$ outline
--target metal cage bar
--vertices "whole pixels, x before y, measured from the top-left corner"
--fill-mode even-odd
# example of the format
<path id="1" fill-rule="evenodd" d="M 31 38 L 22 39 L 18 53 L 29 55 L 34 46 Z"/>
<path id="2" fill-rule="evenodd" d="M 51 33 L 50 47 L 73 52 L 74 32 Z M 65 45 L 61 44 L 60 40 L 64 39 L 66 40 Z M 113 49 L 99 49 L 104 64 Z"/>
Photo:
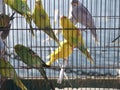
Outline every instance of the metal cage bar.
<path id="1" fill-rule="evenodd" d="M 107 88 L 110 90 L 115 88 L 119 89 L 119 73 L 120 75 L 119 66 L 119 57 L 120 59 L 119 51 L 120 47 L 119 42 L 119 37 L 120 32 L 119 31 L 120 27 L 119 22 L 120 24 L 120 1 L 118 0 L 62 0 L 38 0 L 42 2 L 43 8 L 46 11 L 40 13 L 39 17 L 46 18 L 45 13 L 46 12 L 50 21 L 49 25 L 47 29 L 49 28 L 50 24 L 56 36 L 61 43 L 65 39 L 61 33 L 62 29 L 63 31 L 62 25 L 60 25 L 61 16 L 66 16 L 69 20 L 72 16 L 76 20 L 72 23 L 77 22 L 77 24 L 75 24 L 76 28 L 73 27 L 71 29 L 67 22 L 67 30 L 73 30 L 73 34 L 76 29 L 80 31 L 85 43 L 86 47 L 94 61 L 94 65 L 87 60 L 87 57 L 82 54 L 80 50 L 71 45 L 74 49 L 72 53 L 68 58 L 68 64 L 65 70 L 64 75 L 66 74 L 67 78 L 64 76 L 61 86 L 56 83 L 60 72 L 62 64 L 63 65 L 66 58 L 61 59 L 61 58 L 54 62 L 51 67 L 44 67 L 36 65 L 32 66 L 27 65 L 21 60 L 24 55 L 21 57 L 17 54 L 14 47 L 18 44 L 24 45 L 33 51 L 31 56 L 25 53 L 27 58 L 30 60 L 36 55 L 42 58 L 45 63 L 50 60 L 46 57 L 59 47 L 57 43 L 46 34 L 42 31 L 46 31 L 45 27 L 40 28 L 34 22 L 32 13 L 33 13 L 35 5 L 37 0 L 25 0 L 29 8 L 29 14 L 30 14 L 29 18 L 32 18 L 32 25 L 34 32 L 35 36 L 32 36 L 28 22 L 26 19 L 27 11 L 25 15 L 20 13 L 21 12 L 15 10 L 10 5 L 6 4 L 4 9 L 3 7 L 3 12 L 7 15 L 12 15 L 15 11 L 14 19 L 10 23 L 11 25 L 9 34 L 6 39 L 6 48 L 7 50 L 5 54 L 7 56 L 7 60 L 14 68 L 18 76 L 26 86 L 27 86 L 28 90 L 34 90 L 41 89 L 45 86 L 44 90 L 48 90 L 50 89 L 45 83 L 41 74 L 38 70 L 40 68 L 44 68 L 45 71 L 48 78 L 53 84 L 55 88 L 59 87 L 60 88 L 71 87 L 72 89 L 82 87 L 91 88 Z M 13 81 L 11 79 L 14 77 L 4 77 L 9 79 L 3 83 L 2 90 L 11 90 L 10 88 L 17 90 L 16 86 L 12 85 Z M 96 27 L 96 31 L 99 43 L 97 45 L 93 39 L 93 38 L 91 29 L 95 29 Z M 80 1 L 81 5 L 84 7 L 81 11 L 75 9 L 75 6 L 74 5 L 79 5 L 79 3 L 73 3 L 73 7 L 71 1 Z M 23 8 L 22 10 L 25 10 L 25 6 L 23 7 L 24 3 L 22 3 L 18 0 L 16 4 Z M 83 15 L 84 11 L 85 13 L 88 11 L 87 15 L 91 14 L 91 17 Z M 41 23 L 41 24 L 45 25 L 44 19 Z M 0 71 L 5 68 L 0 66 Z M 88 26 L 94 24 L 95 27 Z M 84 22 L 89 24 L 85 26 Z M 9 67 L 5 67 L 7 69 L 12 69 Z M 0 3 L 0 7 L 4 4 Z M 82 11 L 82 14 L 77 14 Z M 62 53 L 64 54 L 70 50 Z M 39 19 L 36 16 L 35 19 Z M 85 21 L 81 21 L 85 18 Z M 36 13 L 40 11 L 37 10 Z M 1 28 L 6 28 L 5 26 Z M 38 87 L 35 85 L 37 83 Z M 75 11 L 76 10 L 76 15 L 74 11 Z M 81 19 L 79 15 L 81 15 Z M 91 21 L 92 17 L 93 21 Z M 115 86 L 115 82 L 117 83 Z M 81 88 L 81 90 L 85 90 L 83 89 Z M 7 0 L 2 0 L 5 1 Z M 92 22 L 88 23 L 87 22 Z"/>

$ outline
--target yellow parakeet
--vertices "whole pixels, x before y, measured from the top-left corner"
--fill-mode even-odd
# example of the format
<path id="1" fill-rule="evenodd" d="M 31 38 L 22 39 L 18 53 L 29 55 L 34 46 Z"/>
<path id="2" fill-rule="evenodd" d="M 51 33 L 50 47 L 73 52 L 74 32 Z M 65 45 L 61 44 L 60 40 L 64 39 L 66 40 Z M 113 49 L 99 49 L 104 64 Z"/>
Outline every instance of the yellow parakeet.
<path id="1" fill-rule="evenodd" d="M 33 29 L 32 26 L 32 20 L 29 7 L 28 8 L 27 1 L 25 0 L 4 0 L 4 3 L 11 7 L 12 9 L 21 15 L 25 17 L 28 24 L 29 24 L 32 35 L 34 35 Z"/>
<path id="2" fill-rule="evenodd" d="M 58 59 L 61 58 L 65 60 L 67 60 L 68 56 L 73 52 L 73 48 L 70 46 L 66 40 L 65 40 L 61 42 L 60 41 L 60 45 L 54 52 L 53 51 L 50 55 L 46 56 L 50 58 L 50 62 L 49 60 L 46 64 L 50 66 L 50 65 Z"/>
<path id="3" fill-rule="evenodd" d="M 93 62 L 93 60 L 91 56 L 88 51 L 87 47 L 85 45 L 82 35 L 80 30 L 75 26 L 74 25 L 66 16 L 62 16 L 60 20 L 60 25 L 61 23 L 63 37 L 65 38 L 72 47 L 75 47 L 79 49 L 82 53 L 83 54 L 92 62 Z"/>
<path id="4" fill-rule="evenodd" d="M 68 40 L 65 40 L 60 42 L 60 46 L 53 52 L 49 55 L 48 56 L 50 59 L 51 60 L 46 63 L 48 66 L 51 66 L 51 64 L 60 58 L 62 58 L 64 61 L 64 65 L 63 66 L 64 68 L 61 68 L 60 74 L 58 79 L 57 82 L 57 83 L 61 83 L 62 81 L 65 68 L 66 67 L 68 63 L 68 60 L 67 59 L 70 54 L 72 54 L 73 50 L 73 49 L 69 44 L 67 41 Z"/>
<path id="5" fill-rule="evenodd" d="M 35 6 L 32 16 L 33 21 L 38 28 L 40 29 L 54 40 L 60 45 L 59 41 L 56 36 L 53 30 L 52 29 L 50 22 L 50 20 L 48 15 L 44 9 L 43 4 L 42 6 L 42 1 L 40 0 L 36 0 L 35 2 Z"/>

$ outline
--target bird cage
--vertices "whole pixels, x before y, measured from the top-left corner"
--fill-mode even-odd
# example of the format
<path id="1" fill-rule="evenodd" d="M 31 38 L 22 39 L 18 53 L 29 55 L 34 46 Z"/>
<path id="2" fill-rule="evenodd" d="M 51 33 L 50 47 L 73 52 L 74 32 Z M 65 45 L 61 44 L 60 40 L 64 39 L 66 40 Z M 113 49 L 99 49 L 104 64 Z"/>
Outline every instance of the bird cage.
<path id="1" fill-rule="evenodd" d="M 1 9 L 0 20 L 0 76 L 0 90 L 70 90 L 104 90 L 120 90 L 119 81 L 119 73 L 120 75 L 119 66 L 119 57 L 120 59 L 119 50 L 120 24 L 120 0 L 1 0 L 0 9 Z"/>

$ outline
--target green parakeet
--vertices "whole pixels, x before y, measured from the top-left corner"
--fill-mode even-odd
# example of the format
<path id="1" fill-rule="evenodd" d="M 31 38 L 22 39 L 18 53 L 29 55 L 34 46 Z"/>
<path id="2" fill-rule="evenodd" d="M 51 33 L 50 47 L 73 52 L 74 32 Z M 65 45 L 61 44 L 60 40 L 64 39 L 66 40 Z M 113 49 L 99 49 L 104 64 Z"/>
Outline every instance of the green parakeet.
<path id="1" fill-rule="evenodd" d="M 32 35 L 34 35 L 33 29 L 32 26 L 32 20 L 29 7 L 28 8 L 27 1 L 25 0 L 4 0 L 4 3 L 11 7 L 11 8 L 21 15 L 25 17 L 28 24 L 29 24 Z"/>
<path id="2" fill-rule="evenodd" d="M 92 62 L 93 62 L 93 60 L 91 56 L 88 51 L 87 47 L 85 46 L 83 38 L 80 30 L 78 28 L 77 30 L 77 26 L 76 28 L 73 23 L 65 16 L 62 16 L 60 20 L 60 24 L 62 28 L 62 32 L 63 36 L 68 42 L 72 47 L 77 47 L 82 53 L 83 54 Z"/>
<path id="3" fill-rule="evenodd" d="M 2 77 L 8 78 L 12 78 L 16 85 L 22 89 L 23 90 L 27 90 L 26 86 L 25 86 L 19 78 L 13 66 L 7 61 L 2 58 L 0 58 L 0 73 Z"/>
<path id="4" fill-rule="evenodd" d="M 60 45 L 59 41 L 56 36 L 51 26 L 49 17 L 45 10 L 44 9 L 43 4 L 42 6 L 42 1 L 40 0 L 35 0 L 35 6 L 32 16 L 33 21 L 38 28 L 40 29 L 54 40 Z"/>
<path id="5" fill-rule="evenodd" d="M 48 66 L 47 66 L 43 60 L 34 52 L 29 48 L 24 46 L 20 44 L 16 44 L 18 45 L 15 45 L 14 49 L 15 49 L 16 54 L 20 57 L 22 61 L 30 67 L 39 67 L 37 68 L 46 81 L 51 87 L 53 90 L 54 90 L 54 88 L 52 84 L 48 79 L 46 75 L 46 73 L 43 67 L 50 67 Z"/>

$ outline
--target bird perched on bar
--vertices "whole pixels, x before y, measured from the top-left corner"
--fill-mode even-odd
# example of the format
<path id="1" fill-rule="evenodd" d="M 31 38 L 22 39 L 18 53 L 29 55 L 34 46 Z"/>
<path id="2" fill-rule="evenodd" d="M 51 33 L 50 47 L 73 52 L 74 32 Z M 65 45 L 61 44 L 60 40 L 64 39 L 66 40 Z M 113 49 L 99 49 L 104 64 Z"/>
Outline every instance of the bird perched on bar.
<path id="1" fill-rule="evenodd" d="M 86 46 L 85 45 L 82 35 L 81 31 L 79 30 L 78 29 L 66 16 L 62 16 L 60 19 L 60 24 L 62 28 L 62 34 L 63 36 L 71 46 L 71 47 L 76 48 L 78 48 L 82 53 L 83 54 L 87 57 L 88 60 L 91 60 L 89 61 L 93 63 L 94 62 Z"/>
<path id="2" fill-rule="evenodd" d="M 61 84 L 63 77 L 64 71 L 68 64 L 68 57 L 72 54 L 73 50 L 73 49 L 69 44 L 67 41 L 68 40 L 65 40 L 60 42 L 60 46 L 56 49 L 55 48 L 55 52 L 54 50 L 49 56 L 48 54 L 47 58 L 50 58 L 50 62 L 49 60 L 46 64 L 49 66 L 51 66 L 52 63 L 61 58 L 62 60 L 63 58 L 63 68 L 61 68 L 60 74 L 58 79 L 57 82 Z"/>
<path id="3" fill-rule="evenodd" d="M 0 58 L 7 58 L 5 57 L 5 53 L 6 51 L 5 46 L 7 46 L 5 42 L 5 41 L 9 34 L 10 30 L 10 25 L 11 27 L 10 21 L 14 19 L 14 17 L 13 17 L 15 13 L 14 13 L 10 16 L 3 13 L 1 14 L 0 15 Z"/>
<path id="4" fill-rule="evenodd" d="M 56 36 L 51 26 L 49 17 L 45 10 L 44 9 L 43 4 L 42 6 L 42 1 L 40 0 L 35 0 L 35 5 L 34 10 L 32 16 L 33 21 L 38 28 L 40 29 L 50 37 L 58 43 L 58 45 L 60 45 L 59 41 Z"/>
<path id="5" fill-rule="evenodd" d="M 14 82 L 17 86 L 21 88 L 21 90 L 28 90 L 26 87 L 19 78 L 14 68 L 10 63 L 9 61 L 5 60 L 2 58 L 0 58 L 0 73 L 3 78 L 9 78 L 13 79 Z"/>
<path id="6" fill-rule="evenodd" d="M 81 24 L 87 27 L 88 28 L 90 28 L 91 33 L 93 36 L 93 38 L 97 44 L 98 42 L 98 40 L 96 32 L 96 27 L 94 23 L 94 21 L 91 14 L 90 13 L 86 7 L 78 0 L 72 0 L 72 4 L 71 2 L 72 6 L 72 12 L 71 13 L 72 15 L 70 19 L 73 23 L 74 24 L 80 23 Z"/>
<path id="7" fill-rule="evenodd" d="M 0 13 L 0 35 L 3 41 L 4 40 L 5 40 L 9 34 L 10 30 L 10 25 L 11 27 L 10 21 L 14 19 L 14 17 L 13 17 L 15 13 L 14 13 L 10 16 L 2 13 L 1 15 Z"/>
<path id="8" fill-rule="evenodd" d="M 62 59 L 64 59 L 67 63 L 67 59 L 70 54 L 72 54 L 73 50 L 73 49 L 69 44 L 67 41 L 68 40 L 65 40 L 60 42 L 60 46 L 56 49 L 55 50 L 55 51 L 51 53 L 51 54 L 46 57 L 51 59 L 50 60 L 50 62 L 49 60 L 46 64 L 49 66 L 51 66 L 52 63 L 61 58 Z"/>
<path id="9" fill-rule="evenodd" d="M 30 67 L 36 68 L 35 67 L 39 70 L 39 71 L 45 80 L 48 84 L 49 86 L 50 84 L 51 89 L 55 90 L 52 84 L 48 79 L 45 71 L 43 67 L 49 67 L 49 66 L 45 64 L 45 62 L 40 58 L 42 57 L 40 57 L 34 52 L 29 48 L 20 44 L 16 44 L 18 45 L 15 45 L 14 49 L 16 53 L 20 58 L 21 62 L 22 61 Z"/>
<path id="10" fill-rule="evenodd" d="M 27 0 L 4 0 L 5 5 L 6 4 L 12 9 L 21 15 L 24 16 L 28 24 L 29 24 L 30 30 L 33 36 L 34 36 L 33 28 L 32 25 L 32 21 L 30 9 L 27 3 Z"/>

